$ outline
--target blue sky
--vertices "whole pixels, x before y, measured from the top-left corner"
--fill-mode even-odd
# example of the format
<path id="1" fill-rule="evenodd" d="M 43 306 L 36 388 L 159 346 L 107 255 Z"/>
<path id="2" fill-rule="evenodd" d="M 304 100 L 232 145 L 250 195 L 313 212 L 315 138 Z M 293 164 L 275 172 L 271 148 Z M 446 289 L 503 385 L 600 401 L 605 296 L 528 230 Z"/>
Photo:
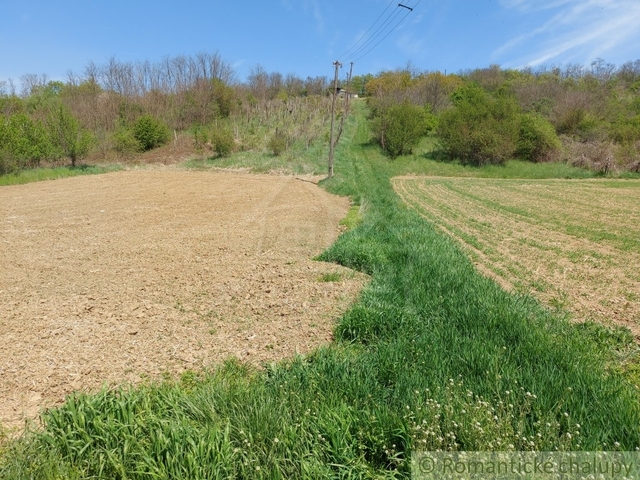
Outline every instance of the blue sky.
<path id="1" fill-rule="evenodd" d="M 100 65 L 112 56 L 121 61 L 157 61 L 164 57 L 217 51 L 223 59 L 235 67 L 239 79 L 243 80 L 258 63 L 268 71 L 295 73 L 300 76 L 332 75 L 332 62 L 337 59 L 347 62 L 353 59 L 343 54 L 367 32 L 377 18 L 399 13 L 391 26 L 404 19 L 385 39 L 390 27 L 356 55 L 354 74 L 372 73 L 404 66 L 409 62 L 419 70 L 438 70 L 452 72 L 495 64 L 508 68 L 575 63 L 586 65 L 598 57 L 617 65 L 640 58 L 640 0 L 404 0 L 404 4 L 414 8 L 413 12 L 397 6 L 398 0 L 270 0 L 220 1 L 60 0 L 54 1 L 0 0 L 0 80 L 13 79 L 18 85 L 21 74 L 47 74 L 50 79 L 64 80 L 68 70 L 80 73 L 90 60 Z M 378 23 L 356 48 L 362 45 L 378 27 Z"/>

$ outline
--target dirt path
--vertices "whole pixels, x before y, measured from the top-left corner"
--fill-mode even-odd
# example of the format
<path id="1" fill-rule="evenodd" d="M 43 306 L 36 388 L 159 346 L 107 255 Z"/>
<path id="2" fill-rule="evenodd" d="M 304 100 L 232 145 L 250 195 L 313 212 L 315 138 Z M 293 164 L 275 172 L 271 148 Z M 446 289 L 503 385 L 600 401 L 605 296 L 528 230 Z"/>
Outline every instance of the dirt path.
<path id="1" fill-rule="evenodd" d="M 56 405 L 72 390 L 94 390 L 104 385 L 196 369 L 231 356 L 257 363 L 306 352 L 330 340 L 335 320 L 356 296 L 366 278 L 347 269 L 310 260 L 338 237 L 338 221 L 347 214 L 348 200 L 329 195 L 314 184 L 289 177 L 224 173 L 146 170 L 114 173 L 0 188 L 0 422 L 9 427 L 19 426 L 44 406 Z M 320 282 L 323 273 L 340 273 L 339 282 Z"/>

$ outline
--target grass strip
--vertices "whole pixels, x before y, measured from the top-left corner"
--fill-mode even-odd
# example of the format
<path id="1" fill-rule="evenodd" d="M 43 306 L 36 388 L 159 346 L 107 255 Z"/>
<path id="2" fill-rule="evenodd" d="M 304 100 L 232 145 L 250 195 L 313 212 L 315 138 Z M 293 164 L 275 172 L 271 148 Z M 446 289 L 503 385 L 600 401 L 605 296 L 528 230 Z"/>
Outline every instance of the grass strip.
<path id="1" fill-rule="evenodd" d="M 0 186 L 15 185 L 47 180 L 52 180 L 82 175 L 86 175 L 107 173 L 120 170 L 122 167 L 118 165 L 80 165 L 82 166 L 72 167 L 68 166 L 47 168 L 43 167 L 39 168 L 21 170 L 15 173 L 0 175 Z"/>

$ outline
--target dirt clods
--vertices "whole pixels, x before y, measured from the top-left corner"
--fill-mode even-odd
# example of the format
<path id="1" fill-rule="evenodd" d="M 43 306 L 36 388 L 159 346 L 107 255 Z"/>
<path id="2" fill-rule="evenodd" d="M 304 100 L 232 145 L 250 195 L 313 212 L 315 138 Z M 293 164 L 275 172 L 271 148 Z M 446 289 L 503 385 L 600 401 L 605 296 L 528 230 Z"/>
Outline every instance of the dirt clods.
<path id="1" fill-rule="evenodd" d="M 18 427 L 44 407 L 56 405 L 72 390 L 97 390 L 103 385 L 138 381 L 200 368 L 233 356 L 257 364 L 308 351 L 330 340 L 336 319 L 356 297 L 366 277 L 339 266 L 311 260 L 338 237 L 338 221 L 347 214 L 348 200 L 330 195 L 312 183 L 286 176 L 180 171 L 129 171 L 0 188 L 0 423 L 7 427 Z M 339 281 L 322 282 L 328 276 Z"/>

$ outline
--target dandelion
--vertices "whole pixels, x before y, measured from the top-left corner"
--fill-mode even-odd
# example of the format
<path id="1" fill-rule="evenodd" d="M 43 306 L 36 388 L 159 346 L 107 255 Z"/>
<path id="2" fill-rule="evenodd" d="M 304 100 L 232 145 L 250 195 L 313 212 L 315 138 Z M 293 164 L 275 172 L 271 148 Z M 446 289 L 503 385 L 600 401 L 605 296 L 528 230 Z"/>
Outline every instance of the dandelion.
<path id="1" fill-rule="evenodd" d="M 276 436 L 274 439 L 274 443 L 277 443 L 275 444 L 279 443 L 279 440 Z"/>

